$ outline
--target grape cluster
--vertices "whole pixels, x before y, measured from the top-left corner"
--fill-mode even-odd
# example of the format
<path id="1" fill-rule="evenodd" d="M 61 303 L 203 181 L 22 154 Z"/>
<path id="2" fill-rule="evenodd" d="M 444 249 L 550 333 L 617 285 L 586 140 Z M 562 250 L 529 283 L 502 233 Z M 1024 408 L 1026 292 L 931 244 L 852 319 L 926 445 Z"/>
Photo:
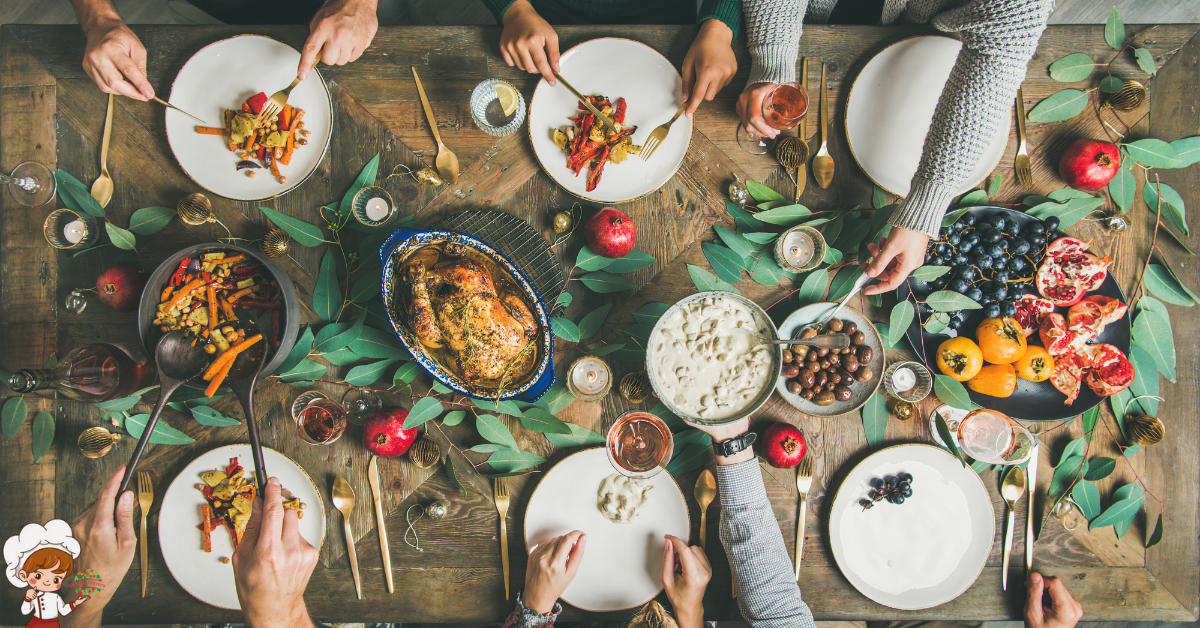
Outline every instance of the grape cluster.
<path id="1" fill-rule="evenodd" d="M 882 478 L 875 478 L 871 480 L 872 489 L 868 492 L 867 497 L 863 504 L 864 510 L 870 508 L 878 501 L 885 500 L 895 505 L 903 504 L 906 499 L 912 496 L 912 488 L 913 476 L 905 471 L 895 475 L 889 475 Z"/>
<path id="2" fill-rule="evenodd" d="M 1057 230 L 1060 222 L 1057 216 L 1023 226 L 1013 219 L 998 214 L 981 219 L 968 212 L 950 226 L 941 228 L 938 240 L 930 241 L 925 258 L 925 265 L 949 267 L 949 271 L 924 286 L 915 286 L 914 291 L 919 301 L 935 290 L 948 290 L 962 294 L 982 305 L 985 318 L 1016 315 L 1016 302 L 1024 294 L 1036 292 L 1034 277 L 1045 252 L 1046 243 L 1060 236 Z M 949 313 L 948 327 L 957 331 L 964 324 L 966 316 L 962 311 Z M 932 307 L 920 302 L 917 308 L 924 320 L 933 313 Z"/>

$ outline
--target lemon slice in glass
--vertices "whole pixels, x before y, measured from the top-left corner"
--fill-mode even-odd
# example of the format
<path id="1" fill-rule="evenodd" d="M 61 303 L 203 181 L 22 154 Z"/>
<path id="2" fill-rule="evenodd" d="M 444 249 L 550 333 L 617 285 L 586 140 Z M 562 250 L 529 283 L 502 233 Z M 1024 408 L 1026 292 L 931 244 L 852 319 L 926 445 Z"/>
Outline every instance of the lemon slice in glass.
<path id="1" fill-rule="evenodd" d="M 506 117 L 514 114 L 517 108 L 519 96 L 513 87 L 505 83 L 496 83 L 495 88 L 498 99 L 503 109 L 503 112 Z"/>

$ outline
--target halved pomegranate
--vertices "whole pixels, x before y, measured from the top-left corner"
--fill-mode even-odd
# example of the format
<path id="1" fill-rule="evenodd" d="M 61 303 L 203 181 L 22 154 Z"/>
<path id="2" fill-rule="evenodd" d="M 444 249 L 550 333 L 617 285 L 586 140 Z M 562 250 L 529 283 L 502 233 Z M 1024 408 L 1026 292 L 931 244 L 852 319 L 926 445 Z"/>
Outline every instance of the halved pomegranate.
<path id="1" fill-rule="evenodd" d="M 1017 313 L 1013 316 L 1022 327 L 1027 338 L 1037 332 L 1044 318 L 1055 310 L 1054 303 L 1046 299 L 1030 294 L 1025 294 L 1016 301 Z"/>
<path id="2" fill-rule="evenodd" d="M 1084 382 L 1097 394 L 1101 396 L 1111 396 L 1128 388 L 1135 378 L 1134 368 L 1122 351 L 1113 345 L 1100 343 L 1086 347 L 1091 353 L 1091 367 L 1084 372 Z"/>
<path id="3" fill-rule="evenodd" d="M 1127 310 L 1127 305 L 1118 300 L 1100 295 L 1092 295 L 1084 298 L 1078 303 L 1070 307 L 1067 314 L 1069 330 L 1081 339 L 1094 339 L 1099 335 L 1106 325 L 1122 318 Z"/>
<path id="4" fill-rule="evenodd" d="M 1076 336 L 1068 329 L 1065 316 L 1052 311 L 1042 321 L 1039 328 L 1039 335 L 1044 348 L 1056 359 L 1060 356 L 1074 352 L 1073 344 Z"/>
<path id="5" fill-rule="evenodd" d="M 1065 404 L 1070 406 L 1078 396 L 1084 370 L 1087 364 L 1086 359 L 1073 351 L 1059 356 L 1055 356 L 1055 365 L 1049 381 L 1067 397 Z"/>
<path id="6" fill-rule="evenodd" d="M 1107 275 L 1107 268 L 1113 262 L 1109 256 L 1098 258 L 1085 250 L 1091 245 L 1073 237 L 1064 237 L 1056 240 L 1047 247 L 1046 256 L 1038 270 L 1036 280 L 1038 291 L 1057 306 L 1069 307 L 1079 302 L 1088 291 L 1097 289 L 1103 282 Z"/>

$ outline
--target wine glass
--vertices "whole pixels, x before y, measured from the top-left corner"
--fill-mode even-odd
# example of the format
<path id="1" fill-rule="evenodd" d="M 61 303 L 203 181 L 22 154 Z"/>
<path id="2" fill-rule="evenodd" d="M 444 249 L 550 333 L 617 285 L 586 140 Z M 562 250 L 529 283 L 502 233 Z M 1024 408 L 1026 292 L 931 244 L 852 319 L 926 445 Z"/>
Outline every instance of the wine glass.
<path id="1" fill-rule="evenodd" d="M 613 467 L 623 475 L 633 478 L 650 478 L 663 470 L 673 455 L 673 442 L 669 428 L 662 419 L 651 413 L 640 411 L 631 411 L 621 415 L 607 433 L 606 441 L 608 458 Z"/>
<path id="2" fill-rule="evenodd" d="M 808 94 L 804 87 L 795 82 L 778 84 L 763 100 L 762 115 L 768 125 L 780 131 L 788 130 L 796 127 L 806 114 L 808 103 Z M 766 154 L 770 147 L 770 139 L 747 131 L 740 123 L 737 130 L 738 145 L 745 151 L 752 154 Z"/>
<path id="3" fill-rule="evenodd" d="M 9 175 L 0 174 L 0 183 L 7 186 L 11 195 L 18 203 L 30 207 L 38 207 L 48 202 L 54 197 L 56 189 L 56 181 L 50 168 L 37 161 L 27 161 L 17 165 Z"/>
<path id="4" fill-rule="evenodd" d="M 369 390 L 360 388 L 352 388 L 346 392 L 342 398 L 341 403 L 347 413 L 349 422 L 358 425 L 362 425 L 366 418 L 372 415 L 382 407 L 382 401 L 375 393 Z"/>
<path id="5" fill-rule="evenodd" d="M 957 434 L 962 446 L 962 450 L 976 460 L 990 464 L 1011 465 L 1020 464 L 1030 458 L 1035 440 L 1031 433 L 1017 421 L 997 411 L 981 408 L 971 412 L 957 425 Z"/>

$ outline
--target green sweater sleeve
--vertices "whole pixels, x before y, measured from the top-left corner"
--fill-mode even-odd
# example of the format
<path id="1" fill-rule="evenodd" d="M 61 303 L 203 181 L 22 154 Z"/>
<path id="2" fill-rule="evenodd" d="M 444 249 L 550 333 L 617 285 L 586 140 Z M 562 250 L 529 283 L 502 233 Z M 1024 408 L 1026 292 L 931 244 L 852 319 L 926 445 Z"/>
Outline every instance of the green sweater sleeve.
<path id="1" fill-rule="evenodd" d="M 502 17 L 514 0 L 482 0 L 483 4 L 492 12 L 495 17 L 497 24 L 502 24 Z"/>
<path id="2" fill-rule="evenodd" d="M 736 40 L 741 31 L 742 25 L 742 15 L 741 0 L 704 0 L 698 13 L 697 24 L 700 24 L 709 19 L 716 19 L 723 22 L 732 30 L 733 36 Z M 485 0 L 485 2 L 505 2 L 505 0 Z"/>

